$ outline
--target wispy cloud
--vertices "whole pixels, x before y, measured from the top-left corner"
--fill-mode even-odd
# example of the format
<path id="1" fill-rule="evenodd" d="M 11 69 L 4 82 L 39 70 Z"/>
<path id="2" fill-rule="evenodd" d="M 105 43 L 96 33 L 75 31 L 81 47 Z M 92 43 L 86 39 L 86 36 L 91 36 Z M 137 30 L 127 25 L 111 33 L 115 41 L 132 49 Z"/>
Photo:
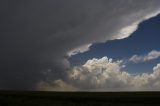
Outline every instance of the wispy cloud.
<path id="1" fill-rule="evenodd" d="M 137 63 L 144 62 L 152 60 L 157 59 L 160 57 L 160 51 L 152 50 L 152 51 L 145 55 L 134 55 L 128 60 L 131 62 Z"/>

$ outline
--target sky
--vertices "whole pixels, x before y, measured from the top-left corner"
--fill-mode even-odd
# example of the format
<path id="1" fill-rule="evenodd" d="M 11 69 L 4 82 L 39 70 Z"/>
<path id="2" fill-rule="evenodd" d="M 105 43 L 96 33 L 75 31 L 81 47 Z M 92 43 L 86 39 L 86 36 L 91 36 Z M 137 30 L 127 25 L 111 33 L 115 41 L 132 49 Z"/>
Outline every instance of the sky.
<path id="1" fill-rule="evenodd" d="M 124 60 L 128 59 L 132 56 L 136 54 L 137 55 L 144 55 L 153 50 L 160 51 L 160 42 L 159 44 L 160 36 L 160 15 L 140 23 L 139 28 L 129 37 L 124 39 L 109 41 L 104 43 L 100 43 L 94 44 L 91 46 L 89 51 L 75 55 L 70 58 L 71 64 L 75 65 L 79 65 L 84 63 L 89 59 L 96 58 L 100 58 L 106 56 L 111 58 L 115 60 L 119 60 L 124 59 Z M 148 61 L 136 64 L 132 63 L 128 63 L 126 68 L 126 72 L 128 70 L 129 72 L 136 73 L 151 72 L 152 67 L 160 61 L 160 58 L 156 58 L 151 61 Z"/>
<path id="2" fill-rule="evenodd" d="M 29 0 L 25 1 L 19 0 L 0 0 L 0 14 L 1 12 L 0 23 L 0 90 L 21 90 L 44 91 L 137 91 L 152 90 L 150 91 L 160 90 L 160 65 L 159 60 L 160 54 L 159 41 L 158 43 L 160 33 L 158 29 L 159 28 L 160 0 L 80 0 Z"/>

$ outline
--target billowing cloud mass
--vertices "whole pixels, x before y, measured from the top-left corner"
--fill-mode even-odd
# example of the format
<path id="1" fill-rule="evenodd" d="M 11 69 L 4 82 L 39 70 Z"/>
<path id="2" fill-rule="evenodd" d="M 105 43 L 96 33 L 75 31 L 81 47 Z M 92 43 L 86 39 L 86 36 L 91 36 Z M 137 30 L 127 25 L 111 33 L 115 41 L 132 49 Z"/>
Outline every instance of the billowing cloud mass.
<path id="1" fill-rule="evenodd" d="M 4 89 L 29 90 L 36 90 L 36 86 L 40 81 L 51 82 L 58 79 L 67 80 L 67 71 L 70 67 L 69 61 L 67 60 L 68 56 L 66 55 L 71 55 L 88 50 L 90 45 L 94 43 L 103 42 L 110 40 L 118 39 L 122 39 L 127 37 L 137 29 L 139 23 L 157 15 L 160 13 L 160 0 L 29 0 L 25 1 L 19 0 L 1 0 L 0 3 L 1 10 L 0 25 L 0 36 L 1 34 L 0 43 L 0 88 Z"/>
<path id="2" fill-rule="evenodd" d="M 128 60 L 135 63 L 144 62 L 152 60 L 157 59 L 160 57 L 160 51 L 153 50 L 146 55 L 142 55 L 138 56 L 139 55 L 134 55 Z"/>
<path id="3" fill-rule="evenodd" d="M 123 70 L 123 67 L 122 60 L 120 61 L 112 61 L 112 59 L 108 59 L 107 57 L 102 57 L 104 58 L 96 59 L 96 58 L 89 60 L 83 65 L 74 67 L 68 74 L 68 81 L 67 79 L 65 83 L 64 81 L 60 79 L 57 82 L 57 80 L 51 83 L 44 82 L 42 83 L 44 84 L 40 83 L 39 88 L 41 90 L 55 90 L 55 84 L 56 82 L 56 86 L 60 87 L 59 90 L 64 90 L 66 87 L 66 90 L 76 91 L 76 90 L 95 91 L 106 91 L 104 90 L 111 91 L 115 91 L 119 90 L 126 91 L 132 91 L 139 90 L 137 91 L 146 90 L 159 90 L 160 88 L 160 64 L 158 64 L 153 68 L 153 72 L 151 73 L 144 73 L 137 75 L 133 75 Z M 45 89 L 42 88 L 44 87 Z"/>

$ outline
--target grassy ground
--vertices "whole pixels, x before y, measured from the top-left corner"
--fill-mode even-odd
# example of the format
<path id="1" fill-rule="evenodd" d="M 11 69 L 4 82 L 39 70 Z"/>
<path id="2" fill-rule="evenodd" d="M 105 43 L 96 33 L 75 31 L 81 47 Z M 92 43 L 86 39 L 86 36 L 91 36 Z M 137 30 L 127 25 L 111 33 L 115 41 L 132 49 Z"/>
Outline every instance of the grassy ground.
<path id="1" fill-rule="evenodd" d="M 20 91 L 22 92 L 14 91 L 0 91 L 0 106 L 160 106 L 160 92 L 30 92 Z"/>

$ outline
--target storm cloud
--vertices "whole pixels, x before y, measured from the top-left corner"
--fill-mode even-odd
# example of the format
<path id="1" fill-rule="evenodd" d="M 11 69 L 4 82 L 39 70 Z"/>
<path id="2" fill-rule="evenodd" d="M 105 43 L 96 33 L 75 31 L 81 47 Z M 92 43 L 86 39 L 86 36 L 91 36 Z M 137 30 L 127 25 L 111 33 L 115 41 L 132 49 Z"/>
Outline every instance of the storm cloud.
<path id="1" fill-rule="evenodd" d="M 66 74 L 70 67 L 70 63 L 67 59 L 71 55 L 88 50 L 90 45 L 94 43 L 105 42 L 109 40 L 120 39 L 126 38 L 138 28 L 138 24 L 143 21 L 159 14 L 160 12 L 160 0 L 93 0 L 29 0 L 25 1 L 21 0 L 2 0 L 0 3 L 1 10 L 0 27 L 0 82 L 0 88 L 4 89 L 29 90 L 36 90 L 36 84 L 43 80 L 48 82 L 54 80 L 63 79 L 63 80 L 67 79 Z"/>

